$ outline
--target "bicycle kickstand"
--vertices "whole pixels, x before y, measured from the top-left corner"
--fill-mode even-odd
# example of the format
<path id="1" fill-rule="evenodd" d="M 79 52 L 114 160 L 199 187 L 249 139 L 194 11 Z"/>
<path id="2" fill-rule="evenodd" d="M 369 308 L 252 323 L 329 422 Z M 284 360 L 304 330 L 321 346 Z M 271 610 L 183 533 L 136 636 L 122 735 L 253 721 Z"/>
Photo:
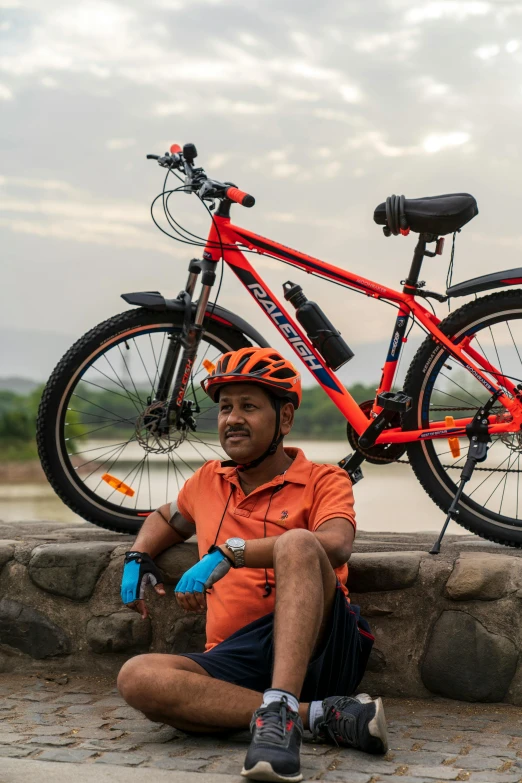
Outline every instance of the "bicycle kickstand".
<path id="1" fill-rule="evenodd" d="M 456 518 L 457 523 L 459 511 L 458 505 L 466 484 L 471 478 L 476 466 L 480 462 L 485 461 L 491 440 L 488 430 L 488 415 L 500 393 L 499 389 L 490 398 L 477 412 L 471 423 L 466 426 L 466 433 L 470 442 L 467 459 L 461 474 L 459 486 L 448 511 L 446 519 L 440 534 L 429 553 L 433 555 L 439 554 L 442 540 L 451 519 Z"/>

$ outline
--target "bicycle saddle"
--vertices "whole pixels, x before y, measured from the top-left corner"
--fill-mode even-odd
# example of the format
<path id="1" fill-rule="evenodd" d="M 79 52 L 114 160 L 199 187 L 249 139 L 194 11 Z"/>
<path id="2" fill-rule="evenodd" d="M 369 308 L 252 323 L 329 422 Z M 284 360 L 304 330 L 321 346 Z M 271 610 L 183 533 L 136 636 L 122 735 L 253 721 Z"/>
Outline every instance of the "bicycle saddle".
<path id="1" fill-rule="evenodd" d="M 458 193 L 404 200 L 403 213 L 409 230 L 419 233 L 424 232 L 439 236 L 455 232 L 461 228 L 478 214 L 478 207 L 474 197 L 466 193 Z M 388 226 L 386 207 L 386 202 L 382 202 L 374 211 L 374 220 L 378 225 Z"/>

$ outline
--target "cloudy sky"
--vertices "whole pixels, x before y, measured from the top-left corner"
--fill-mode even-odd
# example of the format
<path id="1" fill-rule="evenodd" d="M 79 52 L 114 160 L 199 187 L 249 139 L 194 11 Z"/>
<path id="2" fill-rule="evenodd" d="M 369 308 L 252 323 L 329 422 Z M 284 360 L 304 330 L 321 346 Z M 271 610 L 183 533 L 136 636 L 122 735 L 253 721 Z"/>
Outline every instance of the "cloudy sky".
<path id="1" fill-rule="evenodd" d="M 178 0 L 120 1 L 0 0 L 0 220 L 2 235 L 0 319 L 6 361 L 0 374 L 43 374 L 36 348 L 20 368 L 10 347 L 24 337 L 61 335 L 65 342 L 124 308 L 120 292 L 157 289 L 172 296 L 182 287 L 193 250 L 162 237 L 150 220 L 149 204 L 162 187 L 162 171 L 145 159 L 146 153 L 163 153 L 173 141 L 197 143 L 200 164 L 214 177 L 233 181 L 257 197 L 254 210 L 235 208 L 234 220 L 255 231 L 396 288 L 407 270 L 414 239 L 385 238 L 372 221 L 373 208 L 393 192 L 412 197 L 466 190 L 476 196 L 481 214 L 458 237 L 455 281 L 491 271 L 522 266 L 522 174 L 521 151 L 522 97 L 522 4 L 512 0 L 425 0 L 323 1 L 320 7 L 309 0 Z M 254 260 L 277 293 L 289 276 L 320 302 L 361 358 L 367 357 L 390 335 L 392 310 L 264 259 Z M 274 328 L 253 308 L 231 272 L 226 272 L 221 304 L 249 317 L 269 338 Z M 180 194 L 173 206 L 178 217 L 193 230 L 206 233 L 207 221 L 199 203 Z M 443 288 L 449 254 L 426 262 L 423 275 L 433 287 Z M 351 378 L 367 371 L 354 360 Z"/>

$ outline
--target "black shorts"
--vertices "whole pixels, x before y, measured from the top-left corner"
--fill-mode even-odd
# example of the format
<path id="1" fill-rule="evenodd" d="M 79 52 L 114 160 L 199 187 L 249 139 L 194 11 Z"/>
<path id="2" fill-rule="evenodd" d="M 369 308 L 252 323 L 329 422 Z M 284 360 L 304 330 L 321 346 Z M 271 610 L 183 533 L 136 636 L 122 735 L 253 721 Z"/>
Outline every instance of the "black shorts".
<path id="1" fill-rule="evenodd" d="M 323 699 L 329 696 L 353 694 L 363 676 L 374 640 L 367 622 L 360 615 L 360 608 L 347 601 L 339 585 L 336 590 L 330 627 L 309 665 L 300 698 L 304 702 Z M 207 652 L 184 654 L 202 666 L 212 677 L 262 693 L 271 686 L 273 662 L 273 626 L 274 614 L 270 613 L 245 626 Z"/>

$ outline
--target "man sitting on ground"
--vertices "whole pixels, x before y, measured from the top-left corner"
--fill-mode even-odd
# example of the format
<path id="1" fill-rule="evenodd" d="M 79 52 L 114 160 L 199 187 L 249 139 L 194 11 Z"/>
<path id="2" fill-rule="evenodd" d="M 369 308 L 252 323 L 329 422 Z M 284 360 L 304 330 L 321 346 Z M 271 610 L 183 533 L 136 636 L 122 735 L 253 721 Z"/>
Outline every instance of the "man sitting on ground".
<path id="1" fill-rule="evenodd" d="M 152 559 L 161 552 L 197 533 L 200 561 L 186 572 L 174 590 L 179 605 L 188 611 L 207 612 L 206 652 L 180 655 L 148 654 L 133 657 L 123 666 L 118 678 L 119 691 L 128 703 L 152 719 L 194 733 L 251 728 L 252 739 L 241 774 L 254 780 L 301 781 L 300 748 L 304 727 L 317 739 L 380 754 L 387 751 L 386 725 L 381 699 L 371 699 L 366 693 L 351 697 L 362 678 L 373 642 L 369 626 L 349 600 L 345 582 L 355 531 L 352 486 L 347 473 L 336 466 L 312 464 L 300 449 L 283 448 L 283 439 L 290 431 L 301 400 L 301 379 L 293 365 L 272 349 L 246 348 L 223 355 L 202 388 L 219 406 L 218 437 L 231 462 L 208 461 L 183 486 L 176 503 L 166 504 L 148 517 L 124 563 L 122 600 L 147 617 L 143 596 L 145 583 L 153 583 L 157 593 L 165 595 L 159 572 Z"/>

